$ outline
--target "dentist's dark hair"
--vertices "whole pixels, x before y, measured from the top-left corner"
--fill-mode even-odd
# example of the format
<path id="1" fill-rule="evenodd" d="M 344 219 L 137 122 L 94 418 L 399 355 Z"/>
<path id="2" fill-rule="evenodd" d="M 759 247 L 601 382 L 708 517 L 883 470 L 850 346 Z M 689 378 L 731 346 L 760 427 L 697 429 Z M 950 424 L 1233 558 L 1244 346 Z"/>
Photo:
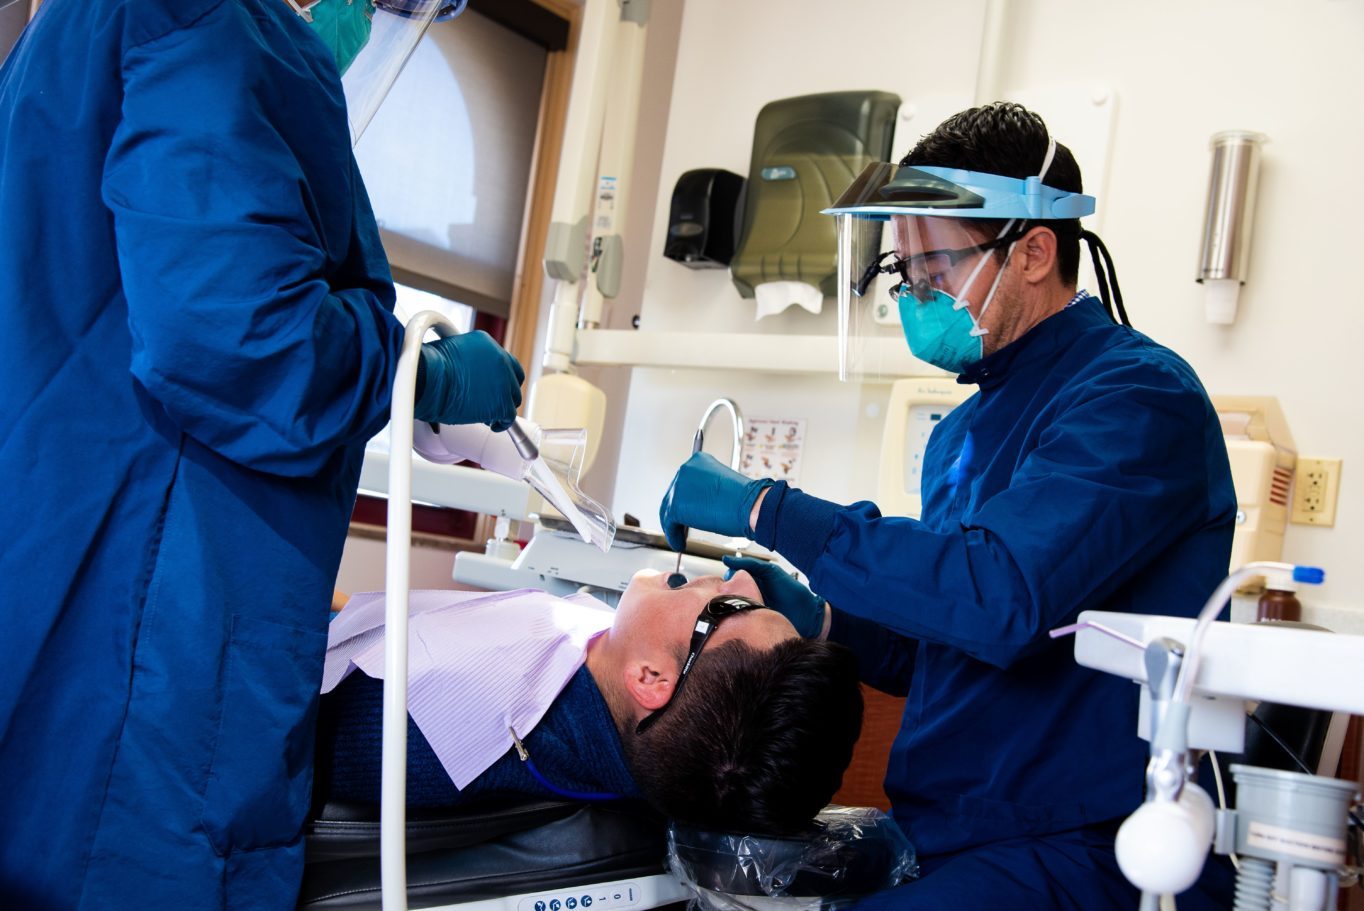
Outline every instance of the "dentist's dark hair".
<path id="1" fill-rule="evenodd" d="M 861 729 L 863 707 L 856 656 L 840 644 L 793 638 L 764 651 L 736 639 L 698 656 L 687 685 L 657 724 L 638 735 L 628 724 L 621 737 L 632 775 L 650 803 L 670 818 L 704 828 L 783 835 L 804 829 L 839 789 Z"/>
<path id="2" fill-rule="evenodd" d="M 899 164 L 951 167 L 1017 178 L 1036 176 L 1041 169 L 1048 146 L 1049 131 L 1040 116 L 1015 103 L 997 102 L 962 111 L 950 117 L 918 142 Z M 1069 285 L 1077 281 L 1080 250 L 1080 221 L 1075 220 L 1041 221 L 1026 225 L 1046 227 L 1056 235 L 1058 271 L 1062 281 Z M 1080 169 L 1071 151 L 1058 141 L 1054 158 L 1043 180 L 1046 185 L 1077 193 L 1083 192 Z M 977 220 L 976 224 L 992 239 L 1003 229 L 1005 221 Z"/>
<path id="3" fill-rule="evenodd" d="M 1014 102 L 996 102 L 958 112 L 921 139 L 899 163 L 903 166 L 944 166 L 1022 179 L 1039 174 L 1046 156 L 1050 134 L 1042 117 Z M 1024 222 L 1019 231 L 1043 226 L 1057 237 L 1057 273 L 1064 284 L 1073 285 L 1077 282 L 1081 239 L 1089 246 L 1101 295 L 1114 320 L 1130 326 L 1109 252 L 1097 236 L 1082 229 L 1079 219 Z M 1084 192 L 1080 168 L 1069 148 L 1057 141 L 1054 157 L 1042 181 L 1047 185 L 1075 193 Z M 1004 229 L 1005 220 L 972 220 L 985 237 L 994 238 Z M 1002 247 L 994 254 L 1001 259 L 1005 255 Z"/>

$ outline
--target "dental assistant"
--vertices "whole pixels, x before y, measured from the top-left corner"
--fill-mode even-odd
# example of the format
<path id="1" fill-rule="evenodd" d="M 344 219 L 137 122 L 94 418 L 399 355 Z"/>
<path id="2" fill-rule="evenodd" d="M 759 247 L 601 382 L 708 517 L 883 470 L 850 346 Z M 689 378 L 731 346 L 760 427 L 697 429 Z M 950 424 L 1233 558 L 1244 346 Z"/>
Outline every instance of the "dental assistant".
<path id="1" fill-rule="evenodd" d="M 324 0 L 301 13 L 282 0 L 47 0 L 0 70 L 0 477 L 0 577 L 5 580 L 0 636 L 0 908 L 293 908 L 300 881 L 328 608 L 356 491 L 364 443 L 385 425 L 403 330 L 391 313 L 396 293 L 355 159 L 341 74 L 361 52 L 382 4 Z M 521 400 L 522 367 L 483 333 L 471 333 L 423 348 L 417 416 L 434 422 L 509 424 Z M 405 0 L 398 15 L 424 28 L 418 0 Z"/>
<path id="2" fill-rule="evenodd" d="M 1051 641 L 1047 634 L 1087 609 L 1193 616 L 1227 571 L 1236 505 L 1218 417 L 1193 370 L 1173 352 L 1127 326 L 1116 285 L 1096 262 L 1102 292 L 1118 301 L 1118 315 L 1076 286 L 1081 239 L 1100 252 L 1103 244 L 1080 228 L 1079 218 L 1094 211 L 1071 152 L 1051 139 L 1041 118 L 1017 105 L 999 103 L 961 112 L 920 141 L 900 165 L 872 164 L 831 209 L 852 227 L 882 219 L 887 252 L 839 245 L 857 260 L 845 265 L 860 294 L 877 274 L 886 272 L 911 352 L 979 390 L 934 428 L 924 459 L 921 517 L 883 516 L 872 503 L 836 504 L 772 480 L 749 480 L 701 453 L 681 466 L 663 502 L 660 519 L 675 548 L 686 526 L 757 539 L 807 575 L 813 592 L 771 565 L 747 559 L 727 561 L 756 575 L 767 604 L 783 611 L 803 634 L 840 641 L 858 653 L 865 683 L 908 699 L 884 783 L 896 818 L 919 850 L 924 877 L 867 902 L 867 907 L 906 909 L 1130 909 L 1138 899 L 1117 868 L 1112 846 L 1117 826 L 1142 800 L 1147 747 L 1135 734 L 1138 692 L 1129 682 L 1076 665 L 1069 640 Z M 1219 859 L 1212 859 L 1200 884 L 1179 900 L 1180 911 L 1228 906 L 1230 877 Z"/>

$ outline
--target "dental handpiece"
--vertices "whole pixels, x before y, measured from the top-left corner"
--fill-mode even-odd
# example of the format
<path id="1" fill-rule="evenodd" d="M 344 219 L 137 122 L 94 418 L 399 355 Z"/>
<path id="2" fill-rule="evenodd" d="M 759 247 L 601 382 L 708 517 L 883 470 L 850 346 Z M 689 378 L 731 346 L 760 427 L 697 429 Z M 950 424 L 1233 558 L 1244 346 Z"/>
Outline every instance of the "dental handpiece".
<path id="1" fill-rule="evenodd" d="M 688 530 L 684 527 L 683 534 L 683 549 L 678 551 L 677 561 L 674 573 L 669 576 L 667 582 L 670 588 L 677 588 L 686 583 L 686 577 L 680 572 L 682 559 L 685 552 L 685 545 L 688 534 Z M 694 435 L 691 450 L 692 456 L 701 451 L 704 440 L 704 428 L 698 428 Z"/>

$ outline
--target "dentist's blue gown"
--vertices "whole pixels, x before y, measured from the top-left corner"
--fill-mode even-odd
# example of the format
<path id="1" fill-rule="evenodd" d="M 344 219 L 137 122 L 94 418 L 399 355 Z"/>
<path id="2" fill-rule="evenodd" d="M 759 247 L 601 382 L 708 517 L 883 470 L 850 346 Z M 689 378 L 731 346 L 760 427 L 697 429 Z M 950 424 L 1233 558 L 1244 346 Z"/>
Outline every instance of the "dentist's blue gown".
<path id="1" fill-rule="evenodd" d="M 921 853 L 925 877 L 868 903 L 869 907 L 1104 911 L 1135 908 L 1135 893 L 1117 871 L 1112 848 L 1115 825 L 1142 801 L 1147 745 L 1135 735 L 1139 691 L 1130 681 L 1076 665 L 1072 639 L 1050 640 L 1047 633 L 1088 609 L 1193 616 L 1227 572 L 1236 505 L 1225 446 L 1216 414 L 1194 371 L 1178 356 L 1135 331 L 1113 324 L 1096 298 L 1084 298 L 974 365 L 959 379 L 980 391 L 947 415 L 931 435 L 924 463 L 922 519 L 884 516 L 869 502 L 842 507 L 780 484 L 769 491 L 756 528 L 757 541 L 779 551 L 810 577 L 811 587 L 835 606 L 830 636 L 858 653 L 865 682 L 908 699 L 885 779 L 894 815 Z M 1217 896 L 1225 886 L 1225 868 L 1213 860 L 1203 888 Z M 1180 909 L 1209 908 L 1190 894 Z"/>
<path id="2" fill-rule="evenodd" d="M 364 440 L 383 426 L 402 329 L 391 315 L 394 290 L 352 153 L 338 75 L 325 47 L 281 0 L 48 0 L 0 73 L 0 537 L 0 908 L 292 908 L 298 887 L 329 600 L 353 503 Z"/>

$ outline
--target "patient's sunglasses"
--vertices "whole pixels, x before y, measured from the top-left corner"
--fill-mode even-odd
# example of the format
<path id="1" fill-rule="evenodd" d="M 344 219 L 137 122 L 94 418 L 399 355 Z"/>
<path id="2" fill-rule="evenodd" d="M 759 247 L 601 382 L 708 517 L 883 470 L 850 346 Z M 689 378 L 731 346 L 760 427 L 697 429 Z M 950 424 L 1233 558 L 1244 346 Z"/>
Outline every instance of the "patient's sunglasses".
<path id="1" fill-rule="evenodd" d="M 668 702 L 641 720 L 636 727 L 636 734 L 641 734 L 648 730 L 677 698 L 700 652 L 723 618 L 745 611 L 762 608 L 762 604 L 742 596 L 722 595 L 711 599 L 698 616 L 691 639 L 688 653 Z"/>

